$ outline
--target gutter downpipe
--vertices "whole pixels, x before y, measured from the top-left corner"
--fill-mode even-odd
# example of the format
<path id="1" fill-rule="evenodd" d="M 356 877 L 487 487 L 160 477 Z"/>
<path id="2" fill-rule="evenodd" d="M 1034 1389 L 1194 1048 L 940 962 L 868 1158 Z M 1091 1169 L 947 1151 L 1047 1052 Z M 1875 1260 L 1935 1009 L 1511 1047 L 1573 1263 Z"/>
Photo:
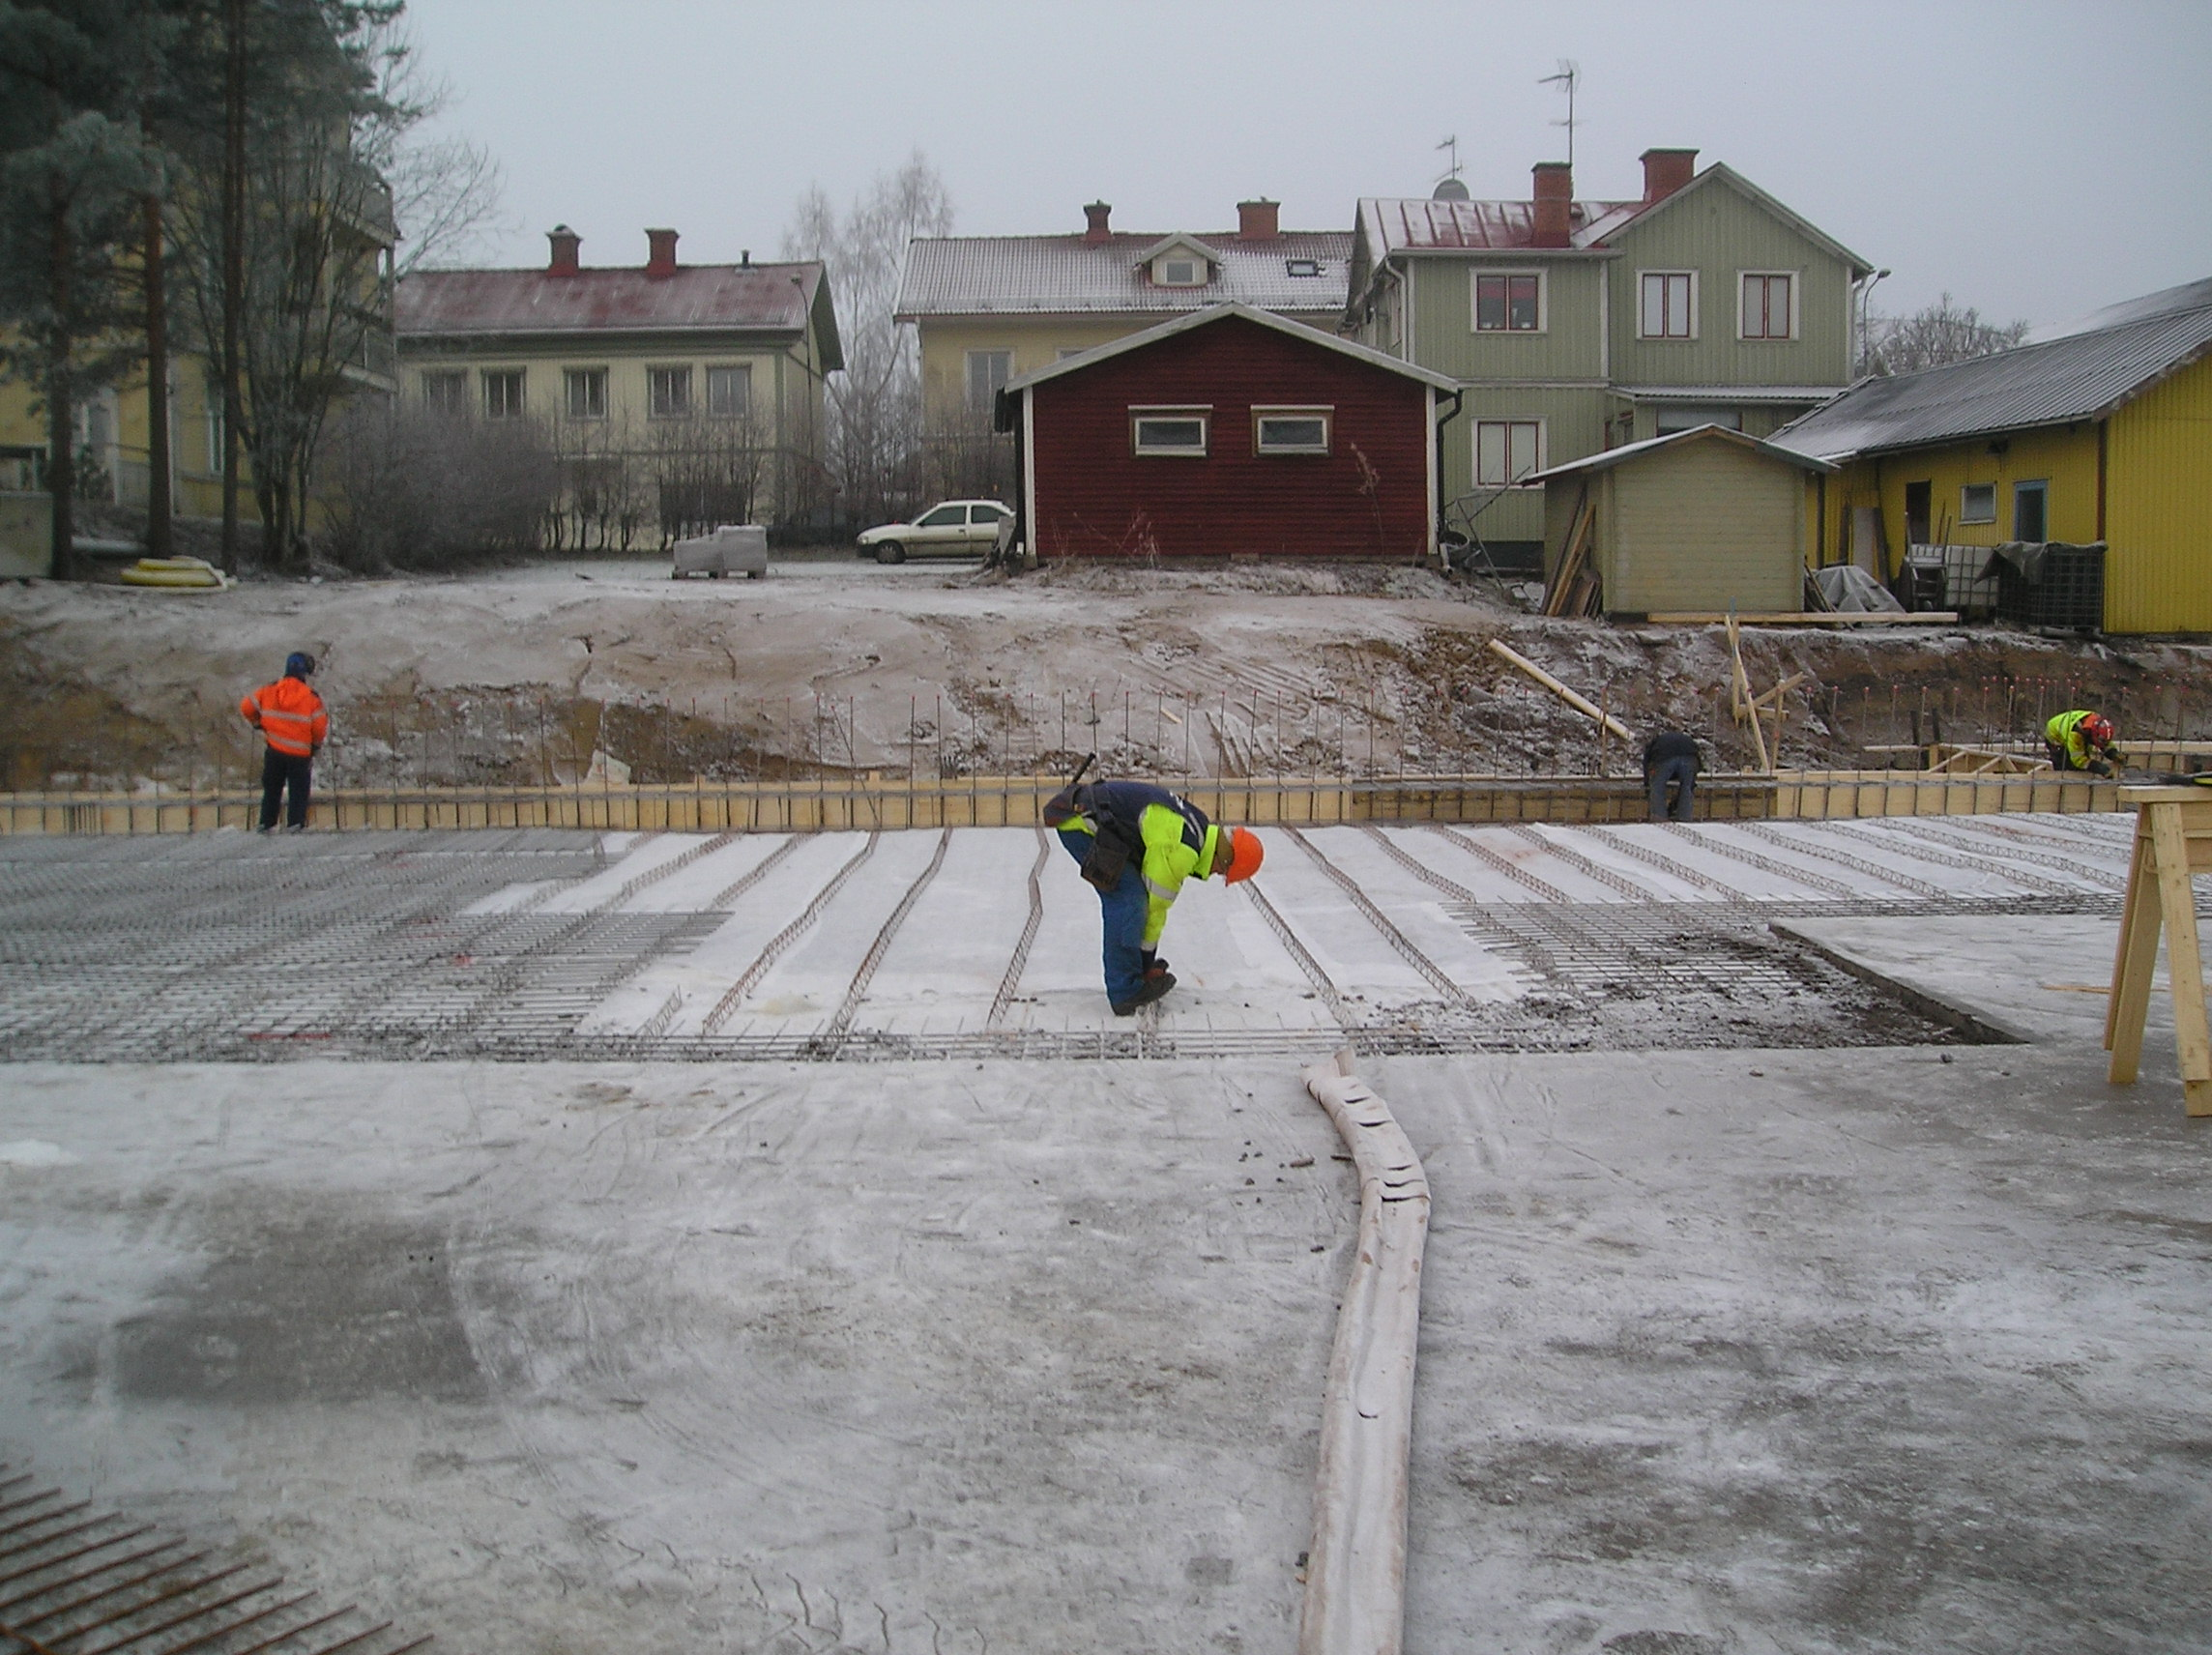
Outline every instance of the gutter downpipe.
<path id="1" fill-rule="evenodd" d="M 1436 471 L 1436 511 L 1438 553 L 1445 573 L 1449 570 L 1448 559 L 1443 550 L 1441 539 L 1444 524 L 1446 483 L 1443 439 L 1444 428 L 1460 414 L 1464 399 L 1464 388 L 1450 392 L 1451 406 L 1436 422 L 1433 434 Z"/>

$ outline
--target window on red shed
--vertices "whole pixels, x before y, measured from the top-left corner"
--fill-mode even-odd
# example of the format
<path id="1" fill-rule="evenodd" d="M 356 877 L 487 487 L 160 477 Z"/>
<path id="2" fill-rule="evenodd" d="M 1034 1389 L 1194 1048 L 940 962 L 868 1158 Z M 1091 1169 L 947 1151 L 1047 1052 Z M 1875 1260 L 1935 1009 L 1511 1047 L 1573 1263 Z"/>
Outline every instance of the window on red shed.
<path id="1" fill-rule="evenodd" d="M 1132 452 L 1139 456 L 1163 457 L 1206 457 L 1208 451 L 1210 408 L 1130 408 Z"/>

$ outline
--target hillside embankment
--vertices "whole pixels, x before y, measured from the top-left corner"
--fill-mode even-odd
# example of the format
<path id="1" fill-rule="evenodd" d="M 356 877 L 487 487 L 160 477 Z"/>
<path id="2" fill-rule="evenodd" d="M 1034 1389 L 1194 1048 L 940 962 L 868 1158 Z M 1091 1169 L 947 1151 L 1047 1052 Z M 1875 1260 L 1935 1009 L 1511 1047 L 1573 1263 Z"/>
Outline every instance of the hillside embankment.
<path id="1" fill-rule="evenodd" d="M 1492 589 L 1412 569 L 1245 566 L 1189 571 L 1086 566 L 1008 578 L 953 568 L 834 561 L 777 563 L 765 582 L 670 582 L 659 560 L 555 562 L 452 578 L 254 580 L 217 595 L 39 582 L 0 587 L 0 780 L 14 787 L 202 787 L 258 765 L 235 703 L 297 648 L 315 653 L 335 721 L 325 784 L 511 783 L 576 779 L 603 753 L 643 782 L 872 769 L 899 773 L 1052 770 L 1091 750 L 1111 769 L 1159 774 L 1441 771 L 1520 774 L 1627 769 L 1636 756 L 1485 647 L 1499 637 L 1644 735 L 1662 726 L 1692 730 L 1723 769 L 1751 764 L 1750 734 L 1728 714 L 1729 650 L 1721 628 L 1538 619 L 1502 605 Z M 1787 697 L 1786 762 L 1825 767 L 1890 763 L 1878 749 L 1923 740 L 2030 740 L 2050 713 L 2074 705 L 2108 710 L 2126 738 L 2212 737 L 2212 646 L 2167 640 L 2093 640 L 1977 627 L 1746 630 L 1742 649 L 1755 688 L 1803 674 Z"/>

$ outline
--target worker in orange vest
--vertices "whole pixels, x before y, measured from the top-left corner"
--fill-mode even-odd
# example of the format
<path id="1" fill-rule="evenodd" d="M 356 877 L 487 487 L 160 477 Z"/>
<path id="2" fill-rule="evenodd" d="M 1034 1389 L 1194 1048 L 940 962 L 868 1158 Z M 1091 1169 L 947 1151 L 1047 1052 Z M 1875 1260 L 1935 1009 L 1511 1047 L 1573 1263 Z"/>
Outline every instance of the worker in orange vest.
<path id="1" fill-rule="evenodd" d="M 259 831 L 272 832 L 277 821 L 279 802 L 288 791 L 287 828 L 294 832 L 305 830 L 310 792 L 312 760 L 328 739 L 329 719 L 323 701 L 306 682 L 315 669 L 313 656 L 297 651 L 288 656 L 280 679 L 243 697 L 239 710 L 247 721 L 262 733 L 267 742 L 263 770 L 263 797 Z"/>

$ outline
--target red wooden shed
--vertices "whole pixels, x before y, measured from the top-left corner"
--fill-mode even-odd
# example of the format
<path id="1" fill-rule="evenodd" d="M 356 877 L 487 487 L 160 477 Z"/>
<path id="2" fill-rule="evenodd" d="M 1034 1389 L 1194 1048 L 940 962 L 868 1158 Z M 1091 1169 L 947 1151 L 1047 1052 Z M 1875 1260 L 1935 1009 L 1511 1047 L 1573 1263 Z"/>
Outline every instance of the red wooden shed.
<path id="1" fill-rule="evenodd" d="M 997 402 L 997 425 L 1019 436 L 1021 532 L 1037 558 L 1260 555 L 1414 561 L 1435 555 L 1437 543 L 1437 404 L 1440 391 L 1458 406 L 1455 381 L 1294 321 L 1238 304 L 1223 304 L 1089 350 L 1010 381 Z"/>

